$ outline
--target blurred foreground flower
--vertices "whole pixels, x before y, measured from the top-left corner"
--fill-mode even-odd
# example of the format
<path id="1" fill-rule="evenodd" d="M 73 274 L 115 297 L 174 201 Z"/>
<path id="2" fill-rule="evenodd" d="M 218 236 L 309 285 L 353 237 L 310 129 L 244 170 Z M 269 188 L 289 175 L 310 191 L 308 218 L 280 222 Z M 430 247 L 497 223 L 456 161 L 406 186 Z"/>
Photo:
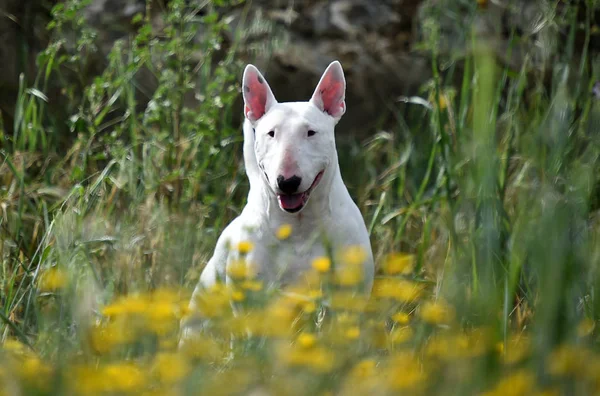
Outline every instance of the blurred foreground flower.
<path id="1" fill-rule="evenodd" d="M 318 257 L 312 261 L 312 267 L 316 270 L 321 273 L 324 273 L 329 271 L 331 267 L 331 260 L 327 257 Z"/>
<path id="2" fill-rule="evenodd" d="M 454 311 L 452 307 L 440 301 L 427 301 L 420 306 L 420 316 L 423 321 L 430 324 L 435 325 L 444 324 L 448 324 L 453 321 L 454 317 Z"/>
<path id="3" fill-rule="evenodd" d="M 394 253 L 396 254 L 391 254 L 387 257 L 382 265 L 382 270 L 384 274 L 390 275 L 394 275 L 401 274 L 406 275 L 411 273 L 414 267 L 414 263 L 415 259 L 414 255 L 408 254 L 398 253 Z"/>
<path id="4" fill-rule="evenodd" d="M 280 240 L 284 240 L 290 237 L 291 233 L 292 233 L 292 229 L 291 225 L 287 224 L 284 224 L 278 228 L 276 232 L 276 237 Z"/>
<path id="5" fill-rule="evenodd" d="M 53 267 L 45 271 L 42 275 L 39 282 L 39 289 L 44 292 L 48 292 L 55 291 L 62 289 L 66 287 L 68 283 L 68 278 L 66 273 L 62 270 L 57 267 Z"/>

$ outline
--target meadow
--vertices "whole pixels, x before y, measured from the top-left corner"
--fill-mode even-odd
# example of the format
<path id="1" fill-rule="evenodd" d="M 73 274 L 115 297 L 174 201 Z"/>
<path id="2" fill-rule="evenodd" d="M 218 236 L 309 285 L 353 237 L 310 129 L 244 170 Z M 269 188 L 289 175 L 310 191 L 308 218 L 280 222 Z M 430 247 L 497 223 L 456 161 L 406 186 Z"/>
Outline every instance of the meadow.
<path id="1" fill-rule="evenodd" d="M 203 394 L 216 395 L 600 395 L 599 305 L 595 300 L 600 281 L 600 58 L 593 45 L 600 33 L 595 17 L 600 8 L 599 1 L 540 1 L 535 34 L 509 29 L 504 61 L 526 47 L 518 62 L 504 62 L 486 36 L 478 35 L 477 24 L 489 4 L 485 0 L 434 1 L 421 18 L 419 50 L 428 56 L 432 77 L 417 96 L 404 97 L 389 105 L 397 109 L 395 128 L 374 131 L 365 138 L 341 137 L 337 140 L 343 176 L 366 221 L 376 257 L 377 275 L 370 299 L 360 297 L 362 250 L 352 249 L 308 263 L 306 282 L 284 290 L 271 289 L 242 269 L 231 269 L 232 285 L 219 284 L 199 295 L 193 312 L 188 306 L 192 291 L 221 231 L 242 210 L 248 186 L 243 167 L 241 129 L 236 125 L 244 60 L 237 51 L 244 45 L 243 25 L 232 34 L 237 39 L 223 55 L 223 34 L 231 28 L 217 11 L 226 1 L 199 3 L 170 0 L 159 33 L 147 14 L 134 16 L 137 32 L 127 40 L 116 41 L 102 71 L 90 77 L 97 54 L 96 35 L 81 14 L 87 1 L 67 0 L 53 7 L 49 46 L 38 56 L 36 79 L 21 78 L 13 125 L 0 125 L 0 395 L 124 394 L 171 395 Z M 179 348 L 180 320 L 204 320 L 204 331 Z M 441 20 L 457 20 L 453 34 L 460 35 L 464 49 L 450 54 L 440 50 L 443 40 L 454 40 Z M 138 82 L 144 73 L 154 76 L 158 88 L 146 93 Z M 283 226 L 277 236 L 285 240 L 294 230 Z M 247 253 L 252 244 L 231 247 Z M 47 96 L 57 87 L 61 98 Z"/>

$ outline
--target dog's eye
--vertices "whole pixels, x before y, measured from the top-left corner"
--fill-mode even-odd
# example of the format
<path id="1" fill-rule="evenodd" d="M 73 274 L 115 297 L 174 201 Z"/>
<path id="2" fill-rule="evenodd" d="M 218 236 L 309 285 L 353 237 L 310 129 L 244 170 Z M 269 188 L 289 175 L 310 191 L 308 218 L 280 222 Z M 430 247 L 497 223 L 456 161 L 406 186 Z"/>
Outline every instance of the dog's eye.
<path id="1" fill-rule="evenodd" d="M 274 131 L 270 131 L 267 133 L 270 137 L 274 137 L 275 133 Z"/>
<path id="2" fill-rule="evenodd" d="M 308 130 L 308 134 L 307 132 L 308 137 L 314 136 L 317 133 L 313 130 Z"/>

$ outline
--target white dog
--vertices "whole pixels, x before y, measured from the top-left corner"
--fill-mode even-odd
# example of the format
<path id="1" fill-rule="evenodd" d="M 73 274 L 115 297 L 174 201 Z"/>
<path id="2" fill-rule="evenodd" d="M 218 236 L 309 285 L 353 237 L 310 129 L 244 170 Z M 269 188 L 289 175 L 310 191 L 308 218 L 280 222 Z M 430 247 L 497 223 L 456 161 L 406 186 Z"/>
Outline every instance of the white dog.
<path id="1" fill-rule="evenodd" d="M 345 111 L 345 80 L 341 64 L 335 60 L 325 71 L 310 101 L 304 102 L 278 103 L 265 79 L 253 64 L 245 68 L 242 85 L 245 106 L 244 139 L 243 151 L 246 171 L 250 184 L 247 203 L 241 214 L 227 226 L 218 240 L 214 254 L 202 272 L 199 284 L 194 294 L 221 279 L 229 281 L 227 268 L 233 262 L 239 263 L 240 253 L 236 246 L 248 240 L 253 248 L 244 256 L 246 262 L 255 266 L 256 277 L 278 287 L 294 282 L 310 267 L 313 259 L 327 255 L 329 246 L 334 252 L 349 246 L 360 246 L 364 250 L 363 277 L 365 292 L 370 293 L 374 275 L 374 266 L 368 232 L 360 212 L 350 196 L 341 177 L 335 143 L 334 128 Z M 291 235 L 283 240 L 277 238 L 277 230 L 284 225 L 291 226 Z"/>

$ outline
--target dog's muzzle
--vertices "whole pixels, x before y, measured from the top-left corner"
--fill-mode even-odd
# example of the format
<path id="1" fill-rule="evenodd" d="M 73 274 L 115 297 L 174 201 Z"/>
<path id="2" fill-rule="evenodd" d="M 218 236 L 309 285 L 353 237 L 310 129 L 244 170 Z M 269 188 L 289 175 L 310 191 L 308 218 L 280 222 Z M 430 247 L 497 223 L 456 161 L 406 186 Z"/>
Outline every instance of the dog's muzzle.
<path id="1" fill-rule="evenodd" d="M 296 213 L 300 211 L 305 206 L 309 199 L 311 193 L 318 184 L 323 176 L 324 170 L 323 170 L 318 173 L 310 187 L 302 193 L 291 194 L 279 193 L 277 195 L 279 206 L 285 211 L 289 213 Z"/>

